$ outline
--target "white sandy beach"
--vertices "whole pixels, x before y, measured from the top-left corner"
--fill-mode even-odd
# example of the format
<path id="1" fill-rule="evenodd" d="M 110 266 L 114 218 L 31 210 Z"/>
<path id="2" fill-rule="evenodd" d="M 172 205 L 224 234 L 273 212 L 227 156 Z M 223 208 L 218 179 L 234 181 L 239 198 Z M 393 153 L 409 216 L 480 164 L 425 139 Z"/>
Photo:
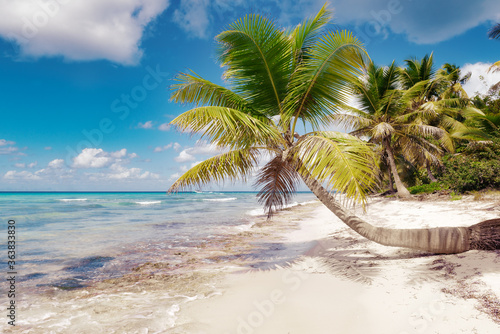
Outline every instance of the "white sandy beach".
<path id="1" fill-rule="evenodd" d="M 348 228 L 318 202 L 292 208 L 279 213 L 272 222 L 261 222 L 235 233 L 224 246 L 207 244 L 189 254 L 189 266 L 176 273 L 166 264 L 146 264 L 124 278 L 100 283 L 95 286 L 71 291 L 59 291 L 31 300 L 20 300 L 19 325 L 11 332 L 22 333 L 112 333 L 275 334 L 353 334 L 476 333 L 481 334 L 500 333 L 500 251 L 472 251 L 455 255 L 431 255 L 406 249 L 381 246 L 366 240 Z M 367 221 L 382 226 L 412 228 L 436 226 L 466 226 L 500 216 L 500 198 L 476 201 L 469 197 L 455 202 L 445 198 L 428 201 L 403 201 L 387 198 L 374 198 L 365 213 L 357 210 Z M 261 258 L 267 249 L 255 251 L 256 247 L 273 247 L 272 257 Z M 281 259 L 294 259 L 288 264 Z"/>
<path id="2" fill-rule="evenodd" d="M 289 266 L 275 270 L 239 272 L 228 275 L 223 282 L 224 292 L 217 296 L 192 303 L 181 309 L 175 328 L 167 333 L 219 333 L 236 334 L 263 333 L 317 334 L 342 333 L 393 333 L 398 334 L 421 333 L 492 333 L 500 333 L 500 252 L 472 251 L 455 255 L 430 255 L 406 249 L 385 247 L 366 240 L 347 228 L 323 206 L 317 206 L 313 217 L 301 221 L 301 229 L 287 234 L 287 244 L 306 243 L 316 240 L 314 247 Z M 443 226 L 466 226 L 500 216 L 500 204 L 499 200 L 479 201 L 464 199 L 459 201 L 441 200 L 424 202 L 389 199 L 373 199 L 366 213 L 356 210 L 368 221 L 381 226 L 408 228 Z"/>

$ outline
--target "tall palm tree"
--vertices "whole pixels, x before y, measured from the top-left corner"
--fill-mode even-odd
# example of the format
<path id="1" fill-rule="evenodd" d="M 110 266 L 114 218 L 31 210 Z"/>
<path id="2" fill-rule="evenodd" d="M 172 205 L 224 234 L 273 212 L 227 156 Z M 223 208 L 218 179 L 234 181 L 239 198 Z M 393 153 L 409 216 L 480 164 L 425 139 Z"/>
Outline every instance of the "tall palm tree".
<path id="1" fill-rule="evenodd" d="M 332 120 L 336 123 L 354 129 L 351 134 L 360 137 L 367 137 L 369 142 L 382 146 L 385 154 L 400 197 L 407 198 L 411 196 L 409 192 L 401 180 L 397 169 L 395 155 L 400 153 L 407 157 L 414 157 L 421 152 L 426 152 L 431 155 L 440 149 L 427 140 L 425 136 L 431 136 L 438 140 L 444 132 L 440 129 L 422 124 L 418 118 L 411 119 L 403 117 L 408 108 L 404 101 L 408 99 L 408 94 L 398 89 L 399 85 L 398 69 L 393 62 L 389 67 L 378 67 L 372 63 L 368 66 L 366 75 L 358 79 L 354 85 L 359 108 L 347 108 L 348 113 L 339 113 L 332 115 Z M 399 148 L 397 153 L 395 147 Z"/>
<path id="2" fill-rule="evenodd" d="M 269 214 L 289 200 L 301 178 L 316 196 L 345 223 L 363 236 L 385 245 L 409 247 L 433 252 L 452 253 L 464 251 L 471 245 L 467 227 L 412 230 L 394 230 L 372 226 L 353 215 L 337 201 L 331 191 L 336 190 L 359 202 L 365 202 L 367 193 L 375 186 L 374 157 L 371 148 L 358 138 L 345 134 L 318 130 L 320 126 L 329 123 L 331 115 L 347 103 L 351 92 L 351 85 L 362 73 L 366 56 L 360 42 L 348 32 L 334 32 L 324 30 L 330 19 L 330 14 L 324 6 L 314 18 L 304 22 L 290 32 L 275 26 L 273 22 L 258 15 L 250 15 L 231 24 L 228 29 L 217 36 L 219 61 L 225 68 L 224 77 L 231 89 L 210 82 L 193 73 L 180 73 L 177 77 L 178 83 L 173 86 L 172 100 L 183 103 L 195 103 L 196 107 L 178 116 L 171 123 L 184 131 L 199 132 L 212 143 L 226 147 L 229 151 L 203 161 L 186 172 L 171 186 L 170 191 L 205 185 L 212 181 L 248 179 L 265 154 L 271 158 L 260 170 L 256 184 L 262 188 L 258 196 Z M 297 125 L 300 120 L 313 128 L 312 132 L 299 135 Z"/>

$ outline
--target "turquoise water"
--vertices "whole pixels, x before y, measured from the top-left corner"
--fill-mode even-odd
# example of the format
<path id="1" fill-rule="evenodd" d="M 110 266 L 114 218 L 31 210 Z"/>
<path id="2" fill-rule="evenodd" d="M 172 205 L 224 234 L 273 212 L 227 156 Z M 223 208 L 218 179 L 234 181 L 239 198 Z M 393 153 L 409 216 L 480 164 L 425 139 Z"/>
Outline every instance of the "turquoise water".
<path id="1" fill-rule="evenodd" d="M 253 193 L 236 192 L 230 193 L 203 192 L 171 194 L 161 193 L 0 193 L 0 220 L 3 224 L 1 248 L 4 261 L 0 261 L 0 270 L 7 273 L 7 220 L 16 220 L 16 268 L 20 282 L 27 292 L 56 287 L 63 288 L 79 288 L 91 281 L 121 276 L 138 264 L 160 259 L 173 249 L 184 249 L 251 224 L 257 215 L 264 214 Z M 315 199 L 312 193 L 298 193 L 295 199 L 297 204 Z"/>

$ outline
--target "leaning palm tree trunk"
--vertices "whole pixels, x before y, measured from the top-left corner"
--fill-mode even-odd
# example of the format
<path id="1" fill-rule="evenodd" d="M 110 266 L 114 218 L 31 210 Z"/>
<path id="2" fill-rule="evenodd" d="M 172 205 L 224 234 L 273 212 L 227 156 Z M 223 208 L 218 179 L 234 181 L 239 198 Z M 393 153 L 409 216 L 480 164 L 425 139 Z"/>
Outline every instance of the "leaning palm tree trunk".
<path id="1" fill-rule="evenodd" d="M 404 198 L 410 198 L 411 196 L 410 192 L 408 190 L 404 185 L 401 180 L 397 171 L 397 169 L 394 157 L 393 151 L 390 146 L 387 139 L 384 142 L 385 149 L 388 157 L 390 169 L 394 177 L 394 180 L 396 184 L 397 192 L 398 196 Z"/>
<path id="2" fill-rule="evenodd" d="M 331 210 L 339 219 L 359 234 L 374 242 L 387 246 L 404 247 L 434 253 L 451 254 L 464 252 L 473 249 L 496 249 L 500 248 L 500 219 L 496 219 L 485 221 L 469 227 L 446 227 L 415 229 L 393 229 L 373 226 L 356 216 L 343 206 L 316 180 L 308 175 L 302 175 L 302 179 L 309 188 L 327 208 Z"/>

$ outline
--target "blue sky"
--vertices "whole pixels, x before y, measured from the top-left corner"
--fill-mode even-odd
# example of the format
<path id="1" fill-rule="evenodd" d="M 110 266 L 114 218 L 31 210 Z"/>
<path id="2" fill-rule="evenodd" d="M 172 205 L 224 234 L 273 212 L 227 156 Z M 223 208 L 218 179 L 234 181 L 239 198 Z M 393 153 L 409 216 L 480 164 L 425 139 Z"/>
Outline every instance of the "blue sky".
<path id="1" fill-rule="evenodd" d="M 254 12 L 275 18 L 279 25 L 292 26 L 319 10 L 325 1 L 307 0 L 300 1 L 174 0 L 0 0 L 0 177 L 0 191 L 54 190 L 65 191 L 108 190 L 166 190 L 178 176 L 195 163 L 217 153 L 216 149 L 194 136 L 178 132 L 167 123 L 189 107 L 169 102 L 169 88 L 176 73 L 190 69 L 210 80 L 221 83 L 222 68 L 216 63 L 214 36 L 239 17 Z M 486 91 L 489 84 L 499 81 L 500 77 L 486 74 L 489 64 L 500 59 L 500 41 L 488 40 L 487 31 L 496 22 L 500 22 L 500 2 L 496 0 L 467 1 L 463 0 L 331 0 L 328 7 L 335 11 L 333 28 L 350 29 L 364 42 L 371 58 L 382 66 L 395 60 L 398 64 L 411 57 L 422 58 L 425 54 L 434 52 L 435 64 L 453 63 L 474 74 L 467 87 L 469 94 Z M 251 190 L 251 186 L 226 184 L 220 187 L 226 190 L 236 189 Z"/>

